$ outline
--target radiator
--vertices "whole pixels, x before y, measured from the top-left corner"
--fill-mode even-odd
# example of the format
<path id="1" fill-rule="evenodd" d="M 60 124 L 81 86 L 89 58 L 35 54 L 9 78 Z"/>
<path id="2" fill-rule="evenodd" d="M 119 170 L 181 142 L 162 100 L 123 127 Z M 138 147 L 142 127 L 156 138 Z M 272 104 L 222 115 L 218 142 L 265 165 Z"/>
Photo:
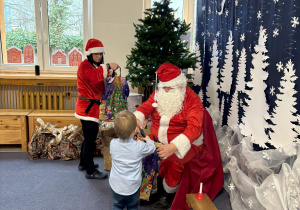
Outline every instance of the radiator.
<path id="1" fill-rule="evenodd" d="M 78 96 L 77 87 L 75 86 L 39 86 L 17 85 L 0 85 L 1 94 L 0 101 L 0 109 L 32 109 L 55 110 L 74 110 L 75 108 L 76 100 Z"/>

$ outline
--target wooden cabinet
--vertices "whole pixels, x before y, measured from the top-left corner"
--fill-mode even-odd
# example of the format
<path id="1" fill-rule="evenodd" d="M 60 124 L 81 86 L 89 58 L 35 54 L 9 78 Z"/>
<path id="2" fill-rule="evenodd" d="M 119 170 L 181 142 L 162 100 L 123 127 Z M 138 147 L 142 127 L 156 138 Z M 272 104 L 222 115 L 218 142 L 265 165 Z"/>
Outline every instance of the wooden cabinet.
<path id="1" fill-rule="evenodd" d="M 32 110 L 20 109 L 21 110 L 11 109 L 0 109 L 0 144 L 21 144 L 22 146 L 22 152 L 27 152 L 28 134 L 28 130 L 27 115 L 32 112 Z"/>

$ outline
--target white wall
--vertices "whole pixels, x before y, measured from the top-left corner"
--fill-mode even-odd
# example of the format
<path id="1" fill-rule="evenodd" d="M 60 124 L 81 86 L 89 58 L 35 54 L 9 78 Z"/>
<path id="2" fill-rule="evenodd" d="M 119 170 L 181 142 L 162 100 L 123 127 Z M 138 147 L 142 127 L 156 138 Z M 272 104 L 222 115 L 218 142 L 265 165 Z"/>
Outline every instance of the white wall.
<path id="1" fill-rule="evenodd" d="M 143 17 L 143 1 L 141 0 L 93 0 L 93 37 L 99 39 L 103 44 L 105 48 L 105 55 L 104 59 L 105 63 L 110 62 L 116 62 L 121 66 L 122 70 L 122 76 L 128 75 L 128 71 L 129 70 L 125 69 L 126 63 L 126 55 L 130 54 L 131 48 L 135 47 L 134 46 L 135 40 L 135 29 L 132 23 L 141 23 L 137 20 Z"/>

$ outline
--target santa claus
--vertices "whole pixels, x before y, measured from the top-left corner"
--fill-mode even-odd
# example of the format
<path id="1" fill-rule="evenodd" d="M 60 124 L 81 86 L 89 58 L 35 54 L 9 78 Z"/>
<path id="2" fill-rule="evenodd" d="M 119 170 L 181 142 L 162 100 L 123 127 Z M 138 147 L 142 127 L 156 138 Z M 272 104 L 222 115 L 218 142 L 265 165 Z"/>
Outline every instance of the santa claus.
<path id="1" fill-rule="evenodd" d="M 150 138 L 163 144 L 164 145 L 157 149 L 157 153 L 162 160 L 159 169 L 159 175 L 163 181 L 163 187 L 166 192 L 162 198 L 152 206 L 155 209 L 163 208 L 168 209 L 171 205 L 172 201 L 180 183 L 185 164 L 201 152 L 203 143 L 202 126 L 204 109 L 200 97 L 191 89 L 187 85 L 187 80 L 185 76 L 178 67 L 170 63 L 163 63 L 158 69 L 156 73 L 159 80 L 158 90 L 150 96 L 150 98 L 140 106 L 137 109 L 134 113 L 137 117 L 137 121 L 141 128 L 145 118 L 151 115 L 152 121 Z"/>

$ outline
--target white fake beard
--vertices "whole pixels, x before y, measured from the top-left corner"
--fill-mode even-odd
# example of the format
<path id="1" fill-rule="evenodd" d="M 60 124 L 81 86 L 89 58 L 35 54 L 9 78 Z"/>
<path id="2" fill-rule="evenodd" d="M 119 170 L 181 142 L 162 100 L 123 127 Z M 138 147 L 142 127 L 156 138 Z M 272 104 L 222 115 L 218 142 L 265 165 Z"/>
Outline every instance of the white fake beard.
<path id="1" fill-rule="evenodd" d="M 176 88 L 172 89 L 167 92 L 162 88 L 161 87 L 157 93 L 157 103 L 158 105 L 157 110 L 160 116 L 167 116 L 170 118 L 180 113 L 181 110 L 183 105 L 182 106 L 185 97 L 186 87 L 179 87 L 181 88 Z"/>

